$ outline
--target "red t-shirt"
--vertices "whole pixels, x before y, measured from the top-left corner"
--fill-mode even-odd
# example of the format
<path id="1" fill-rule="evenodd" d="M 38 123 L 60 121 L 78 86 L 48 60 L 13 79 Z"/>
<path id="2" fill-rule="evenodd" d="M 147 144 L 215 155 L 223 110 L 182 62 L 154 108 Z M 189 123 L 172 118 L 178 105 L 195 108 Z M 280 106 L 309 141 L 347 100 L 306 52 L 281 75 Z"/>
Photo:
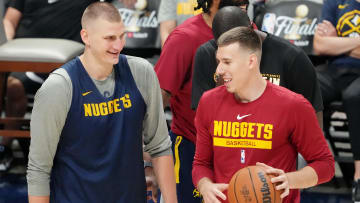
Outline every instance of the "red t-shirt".
<path id="1" fill-rule="evenodd" d="M 299 152 L 311 167 L 315 170 L 318 176 L 318 184 L 328 181 L 334 176 L 334 160 L 318 123 L 313 106 L 302 96 L 284 88 L 267 82 L 267 86 L 264 92 L 257 100 L 247 103 L 241 103 L 234 98 L 234 94 L 228 93 L 224 85 L 204 93 L 200 101 L 195 121 L 197 132 L 196 151 L 192 170 L 193 181 L 196 186 L 201 178 L 208 177 L 217 183 L 228 183 L 235 172 L 248 165 L 254 165 L 258 162 L 262 162 L 276 168 L 282 169 L 286 172 L 295 171 L 297 156 Z M 299 190 L 290 190 L 289 196 L 284 199 L 283 203 L 295 203 L 300 202 Z"/>
<path id="2" fill-rule="evenodd" d="M 195 139 L 196 131 L 194 125 L 195 112 L 191 108 L 191 93 L 192 83 L 193 61 L 197 48 L 202 44 L 213 38 L 212 30 L 205 22 L 201 14 L 190 18 L 176 28 L 174 30 L 167 39 L 162 50 L 160 58 L 155 66 L 155 70 L 159 79 L 160 87 L 165 90 L 169 91 L 172 95 L 170 101 L 173 117 L 171 129 L 174 133 L 185 137 L 195 143 L 196 137 Z"/>

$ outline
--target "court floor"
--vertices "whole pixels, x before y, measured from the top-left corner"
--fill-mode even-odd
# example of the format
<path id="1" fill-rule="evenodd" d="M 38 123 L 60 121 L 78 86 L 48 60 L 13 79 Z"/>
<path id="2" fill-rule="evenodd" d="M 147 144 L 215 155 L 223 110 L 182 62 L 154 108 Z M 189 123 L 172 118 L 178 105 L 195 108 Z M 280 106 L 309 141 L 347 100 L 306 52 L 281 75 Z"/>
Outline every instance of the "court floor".
<path id="1" fill-rule="evenodd" d="M 18 174 L 14 173 L 9 173 L 5 174 L 0 174 L 0 203 L 27 203 L 27 190 L 25 174 L 21 173 Z M 302 191 L 301 196 L 301 203 L 351 203 L 350 192 L 350 188 L 342 186 L 340 188 L 336 188 L 330 183 L 323 186 L 319 186 L 314 188 Z"/>

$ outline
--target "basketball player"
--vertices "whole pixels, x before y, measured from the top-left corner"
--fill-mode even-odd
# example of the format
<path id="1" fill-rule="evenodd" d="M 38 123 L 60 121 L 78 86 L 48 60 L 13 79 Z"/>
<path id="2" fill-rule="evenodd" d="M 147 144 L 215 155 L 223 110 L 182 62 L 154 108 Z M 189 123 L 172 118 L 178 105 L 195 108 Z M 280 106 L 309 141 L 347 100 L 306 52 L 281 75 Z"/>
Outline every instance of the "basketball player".
<path id="1" fill-rule="evenodd" d="M 301 49 L 278 37 L 258 30 L 254 30 L 262 38 L 262 55 L 260 67 L 260 71 L 263 77 L 273 83 L 287 88 L 292 91 L 301 94 L 310 101 L 317 113 L 318 121 L 322 126 L 322 116 L 323 104 L 319 86 L 314 68 L 309 58 Z M 192 87 L 191 104 L 193 109 L 196 109 L 199 101 L 203 93 L 208 90 L 214 88 L 216 84 L 213 78 L 216 71 L 217 63 L 215 56 L 217 48 L 216 41 L 221 34 L 237 26 L 242 26 L 251 27 L 251 23 L 247 14 L 237 7 L 224 7 L 218 11 L 214 18 L 212 29 L 215 38 L 207 42 L 200 46 L 197 50 L 194 61 L 194 69 L 192 83 Z M 222 78 L 218 78 L 217 85 L 223 84 Z"/>
<path id="2" fill-rule="evenodd" d="M 160 58 L 157 63 L 155 68 L 162 91 L 163 100 L 165 105 L 171 102 L 171 109 L 173 116 L 171 127 L 170 135 L 173 142 L 173 149 L 175 160 L 175 174 L 177 185 L 177 194 L 179 202 L 184 203 L 197 203 L 201 202 L 198 191 L 195 190 L 191 176 L 192 164 L 195 151 L 196 131 L 194 125 L 195 112 L 190 108 L 191 100 L 191 92 L 193 59 L 197 48 L 202 44 L 213 38 L 211 27 L 213 18 L 219 8 L 227 6 L 243 6 L 246 1 L 240 0 L 198 0 L 198 9 L 202 8 L 203 13 L 189 18 L 183 23 L 175 28 L 173 32 L 168 37 L 163 47 Z"/>
<path id="3" fill-rule="evenodd" d="M 206 202 L 227 202 L 224 193 L 233 174 L 238 170 L 249 165 L 255 165 L 258 161 L 260 166 L 265 167 L 267 173 L 272 173 L 277 176 L 271 180 L 279 184 L 275 189 L 284 191 L 281 195 L 284 203 L 300 203 L 299 189 L 309 187 L 329 181 L 334 176 L 334 160 L 317 121 L 315 112 L 311 105 L 303 96 L 265 80 L 260 73 L 261 41 L 258 35 L 251 29 L 247 27 L 238 27 L 230 30 L 221 35 L 217 42 L 219 48 L 216 56 L 219 61 L 218 72 L 224 81 L 224 85 L 205 92 L 201 99 L 196 113 L 195 124 L 197 132 L 196 151 L 192 170 L 193 181 Z M 296 172 L 296 162 L 298 153 L 302 154 L 308 165 Z"/>
<path id="4" fill-rule="evenodd" d="M 156 76 L 151 65 L 145 59 L 119 55 L 125 43 L 125 28 L 118 11 L 113 5 L 103 2 L 97 2 L 87 7 L 83 14 L 81 36 L 85 46 L 85 53 L 69 62 L 51 74 L 37 93 L 31 119 L 31 143 L 27 175 L 29 198 L 29 202 L 117 202 L 121 203 L 136 202 L 146 202 L 146 189 L 144 173 L 142 142 L 145 142 L 145 151 L 150 153 L 159 184 L 162 191 L 165 202 L 177 202 L 176 197 L 173 161 L 171 154 L 171 144 L 168 134 L 162 107 L 160 90 Z"/>

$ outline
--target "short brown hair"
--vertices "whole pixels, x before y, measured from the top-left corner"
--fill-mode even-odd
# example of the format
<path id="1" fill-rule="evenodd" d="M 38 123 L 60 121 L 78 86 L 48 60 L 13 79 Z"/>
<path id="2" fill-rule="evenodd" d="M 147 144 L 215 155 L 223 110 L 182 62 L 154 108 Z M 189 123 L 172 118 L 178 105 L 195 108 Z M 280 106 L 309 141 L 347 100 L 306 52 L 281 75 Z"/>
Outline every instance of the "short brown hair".
<path id="1" fill-rule="evenodd" d="M 99 18 L 100 17 L 102 17 L 111 22 L 119 22 L 121 21 L 121 17 L 119 12 L 117 8 L 111 4 L 106 2 L 96 2 L 91 4 L 85 9 L 85 10 L 82 16 L 81 23 L 82 27 L 84 28 L 84 27 L 87 23 L 95 20 Z"/>
<path id="2" fill-rule="evenodd" d="M 219 47 L 224 46 L 226 46 L 233 43 L 239 43 L 239 44 L 242 48 L 246 48 L 253 52 L 259 51 L 261 55 L 262 43 L 260 37 L 258 36 L 254 30 L 248 27 L 236 27 L 222 34 L 217 41 L 217 43 Z"/>

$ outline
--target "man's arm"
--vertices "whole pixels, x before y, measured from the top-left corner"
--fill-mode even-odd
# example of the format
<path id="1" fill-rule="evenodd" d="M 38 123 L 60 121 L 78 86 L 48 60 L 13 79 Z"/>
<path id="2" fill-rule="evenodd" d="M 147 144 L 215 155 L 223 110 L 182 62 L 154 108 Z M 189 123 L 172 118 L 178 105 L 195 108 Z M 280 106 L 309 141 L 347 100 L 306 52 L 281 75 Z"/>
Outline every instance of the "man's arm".
<path id="1" fill-rule="evenodd" d="M 154 171 L 163 197 L 165 201 L 165 203 L 173 203 L 177 202 L 176 189 L 173 159 L 172 155 L 162 156 L 151 159 L 154 167 Z"/>
<path id="2" fill-rule="evenodd" d="M 276 185 L 276 190 L 283 190 L 283 192 L 280 196 L 281 198 L 285 198 L 288 194 L 289 196 L 290 189 L 299 189 L 308 188 L 314 186 L 318 183 L 318 178 L 317 174 L 313 168 L 309 166 L 305 166 L 305 167 L 297 171 L 286 173 L 281 169 L 274 168 L 263 163 L 257 163 L 256 165 L 264 168 L 266 173 L 271 174 L 277 176 L 273 178 L 270 180 L 274 183 L 278 183 L 277 187 Z"/>
<path id="3" fill-rule="evenodd" d="M 324 22 L 320 23 L 315 32 L 313 44 L 315 53 L 321 55 L 326 55 L 335 56 L 343 54 L 348 54 L 354 49 L 360 47 L 360 38 L 356 38 L 344 37 L 333 36 L 334 30 L 335 29 L 333 25 L 328 21 L 322 21 Z"/>
<path id="4" fill-rule="evenodd" d="M 316 112 L 316 114 L 317 120 L 321 129 L 323 129 L 323 111 L 318 111 L 320 112 Z"/>
<path id="5" fill-rule="evenodd" d="M 177 24 L 176 20 L 177 16 L 177 2 L 174 0 L 163 0 L 160 2 L 158 20 L 160 24 L 160 30 L 161 44 L 162 48 L 167 38 L 172 31 L 176 26 Z"/>
<path id="6" fill-rule="evenodd" d="M 161 93 L 163 102 L 163 106 L 164 108 L 170 105 L 170 103 L 171 93 L 166 90 L 162 89 L 161 88 Z"/>
<path id="7" fill-rule="evenodd" d="M 27 173 L 27 177 L 29 200 L 30 203 L 41 203 L 49 202 L 50 186 L 49 187 L 51 169 L 62 129 L 65 123 L 66 117 L 70 106 L 72 94 L 71 89 L 71 82 L 69 82 L 62 76 L 53 72 L 38 91 L 35 97 L 34 105 L 31 117 L 30 128 L 31 140 Z M 55 72 L 66 71 L 63 69 L 59 69 Z"/>
<path id="8" fill-rule="evenodd" d="M 167 38 L 170 34 L 175 28 L 177 25 L 176 20 L 168 20 L 160 22 L 160 32 L 161 42 L 161 46 L 162 48 Z"/>
<path id="9" fill-rule="evenodd" d="M 16 29 L 22 16 L 22 13 L 18 10 L 14 8 L 10 7 L 6 10 L 6 12 L 3 20 L 6 36 L 8 40 L 10 40 L 14 38 Z"/>
<path id="10" fill-rule="evenodd" d="M 49 196 L 29 196 L 29 203 L 49 203 L 50 201 Z"/>

